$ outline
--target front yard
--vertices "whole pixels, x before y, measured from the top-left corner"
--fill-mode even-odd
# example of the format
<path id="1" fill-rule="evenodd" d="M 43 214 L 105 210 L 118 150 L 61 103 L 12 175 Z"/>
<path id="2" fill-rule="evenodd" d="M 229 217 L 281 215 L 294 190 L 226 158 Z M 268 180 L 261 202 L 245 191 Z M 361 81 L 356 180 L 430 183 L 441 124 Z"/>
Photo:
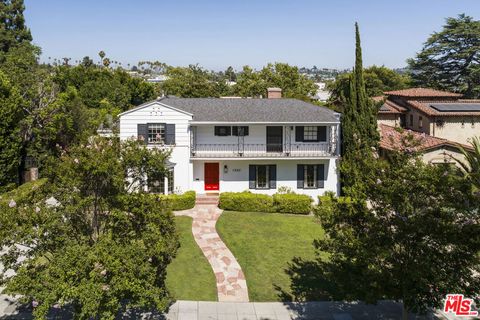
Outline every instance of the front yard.
<path id="1" fill-rule="evenodd" d="M 290 277 L 284 272 L 293 257 L 300 257 L 306 259 L 313 259 L 315 255 L 312 243 L 314 239 L 321 239 L 324 234 L 322 227 L 316 222 L 314 217 L 267 213 L 233 212 L 224 212 L 217 223 L 217 230 L 223 240 L 237 259 L 245 274 L 251 301 L 282 301 L 276 286 L 289 293 L 290 289 Z"/>
<path id="2" fill-rule="evenodd" d="M 178 251 L 177 256 L 167 268 L 167 286 L 171 293 L 175 299 L 186 300 L 217 301 L 217 295 L 215 277 L 211 268 L 207 260 L 193 238 L 192 231 L 192 218 L 183 216 L 184 217 L 174 217 L 179 235 L 181 246 Z"/>

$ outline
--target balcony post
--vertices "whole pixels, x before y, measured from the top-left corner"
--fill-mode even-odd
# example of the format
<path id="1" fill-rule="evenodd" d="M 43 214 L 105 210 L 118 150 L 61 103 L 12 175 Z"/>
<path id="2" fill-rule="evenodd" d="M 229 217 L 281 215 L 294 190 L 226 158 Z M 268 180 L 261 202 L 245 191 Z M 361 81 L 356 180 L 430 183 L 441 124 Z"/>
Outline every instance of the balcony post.
<path id="1" fill-rule="evenodd" d="M 196 150 L 196 126 L 190 126 L 190 136 L 191 154 L 193 156 L 195 156 Z"/>
<path id="2" fill-rule="evenodd" d="M 286 132 L 285 152 L 287 156 L 289 156 L 291 152 L 291 138 L 292 126 L 288 125 L 289 126 L 285 126 Z"/>

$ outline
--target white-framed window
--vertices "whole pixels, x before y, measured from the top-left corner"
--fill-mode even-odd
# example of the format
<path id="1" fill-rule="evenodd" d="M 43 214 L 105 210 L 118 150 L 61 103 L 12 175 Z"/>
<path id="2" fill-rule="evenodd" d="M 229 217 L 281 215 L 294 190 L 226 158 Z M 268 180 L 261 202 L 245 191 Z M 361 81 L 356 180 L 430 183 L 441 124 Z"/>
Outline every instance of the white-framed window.
<path id="1" fill-rule="evenodd" d="M 305 126 L 304 129 L 304 135 L 303 140 L 306 141 L 317 141 L 318 139 L 318 127 L 316 126 Z"/>
<path id="2" fill-rule="evenodd" d="M 267 165 L 257 165 L 256 168 L 256 179 L 255 184 L 257 189 L 268 189 L 269 187 L 269 166 Z"/>
<path id="3" fill-rule="evenodd" d="M 304 187 L 305 189 L 312 188 L 316 188 L 317 186 L 317 166 L 315 165 L 304 165 Z"/>
<path id="4" fill-rule="evenodd" d="M 170 194 L 174 193 L 174 170 L 175 169 L 171 168 L 166 170 L 166 174 L 160 173 L 156 173 L 152 174 L 148 177 L 147 182 L 148 192 L 152 193 L 165 194 Z M 167 177 L 168 190 L 166 190 L 165 179 Z"/>
<path id="5" fill-rule="evenodd" d="M 157 173 L 159 174 L 153 174 L 149 176 L 148 181 L 148 192 L 153 193 L 165 194 L 165 177 L 163 174 Z"/>
<path id="6" fill-rule="evenodd" d="M 152 124 L 148 124 L 148 143 L 165 143 L 165 124 L 153 123 Z"/>
<path id="7" fill-rule="evenodd" d="M 423 117 L 421 116 L 419 116 L 418 125 L 419 128 L 423 128 Z"/>

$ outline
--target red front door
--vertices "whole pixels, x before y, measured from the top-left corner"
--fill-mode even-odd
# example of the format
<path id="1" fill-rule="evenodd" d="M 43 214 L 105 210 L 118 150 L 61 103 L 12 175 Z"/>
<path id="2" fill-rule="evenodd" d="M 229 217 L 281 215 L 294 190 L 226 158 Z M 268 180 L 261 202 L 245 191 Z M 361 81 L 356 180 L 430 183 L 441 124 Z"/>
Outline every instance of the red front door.
<path id="1" fill-rule="evenodd" d="M 204 164 L 205 186 L 205 190 L 209 191 L 210 190 L 219 190 L 219 163 L 206 163 Z"/>

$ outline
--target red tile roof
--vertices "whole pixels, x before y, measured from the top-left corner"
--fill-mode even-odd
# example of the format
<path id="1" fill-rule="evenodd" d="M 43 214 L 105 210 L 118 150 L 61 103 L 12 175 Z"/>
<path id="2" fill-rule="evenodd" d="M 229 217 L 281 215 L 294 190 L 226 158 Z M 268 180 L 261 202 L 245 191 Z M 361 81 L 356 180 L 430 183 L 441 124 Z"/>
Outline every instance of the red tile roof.
<path id="1" fill-rule="evenodd" d="M 413 88 L 409 89 L 399 90 L 385 92 L 386 95 L 393 96 L 405 97 L 416 98 L 434 98 L 451 97 L 449 98 L 458 97 L 464 96 L 461 94 L 449 92 L 426 88 Z"/>
<path id="2" fill-rule="evenodd" d="M 391 126 L 379 124 L 381 137 L 380 144 L 380 148 L 388 150 L 394 150 L 411 149 L 411 151 L 423 151 L 445 145 L 458 148 L 462 147 L 469 150 L 472 147 L 461 144 L 445 139 L 435 137 L 422 133 Z"/>
<path id="3" fill-rule="evenodd" d="M 430 106 L 433 103 L 446 103 L 444 104 L 453 103 L 457 104 L 462 103 L 468 104 L 475 103 L 480 103 L 478 100 L 469 100 L 459 99 L 461 100 L 449 101 L 444 101 L 438 100 L 430 101 L 426 101 L 408 100 L 407 103 L 410 107 L 419 111 L 429 116 L 470 116 L 475 115 L 480 116 L 480 111 L 452 111 L 442 112 L 435 109 Z"/>
<path id="4" fill-rule="evenodd" d="M 406 111 L 408 111 L 406 108 L 399 105 L 390 100 L 386 100 L 382 106 L 379 111 L 379 113 L 383 113 L 383 114 L 387 113 L 400 114 Z"/>

